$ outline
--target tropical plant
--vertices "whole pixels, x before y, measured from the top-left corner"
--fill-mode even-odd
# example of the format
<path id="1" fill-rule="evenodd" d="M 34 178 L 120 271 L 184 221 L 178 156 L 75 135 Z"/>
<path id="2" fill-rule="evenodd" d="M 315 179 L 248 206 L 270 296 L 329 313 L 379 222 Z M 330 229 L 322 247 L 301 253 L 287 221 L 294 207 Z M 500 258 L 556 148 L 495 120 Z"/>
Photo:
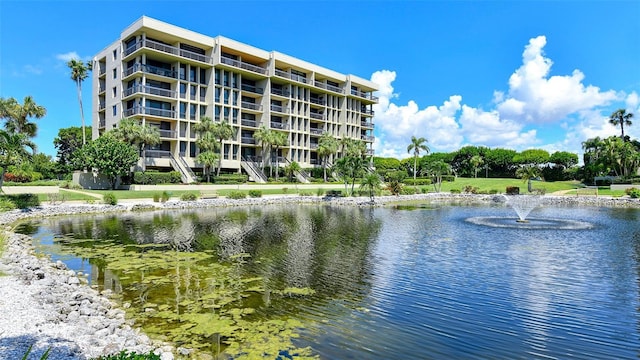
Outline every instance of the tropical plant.
<path id="1" fill-rule="evenodd" d="M 516 176 L 522 179 L 527 182 L 528 190 L 529 193 L 533 192 L 532 184 L 532 180 L 539 178 L 541 175 L 541 169 L 534 165 L 522 165 L 516 172 Z"/>
<path id="2" fill-rule="evenodd" d="M 221 166 L 221 162 L 223 157 L 223 141 L 232 139 L 234 135 L 234 128 L 226 121 L 221 122 L 215 122 L 211 130 L 212 136 L 218 140 L 219 144 L 220 153 L 218 157 L 218 163 L 216 176 L 220 175 Z"/>
<path id="3" fill-rule="evenodd" d="M 370 198 L 373 203 L 374 200 L 374 196 L 376 192 L 380 191 L 382 183 L 379 175 L 375 173 L 369 173 L 364 176 L 360 185 L 360 189 L 369 193 Z"/>
<path id="4" fill-rule="evenodd" d="M 443 161 L 441 160 L 437 160 L 432 162 L 428 163 L 426 170 L 429 175 L 434 177 L 436 179 L 433 183 L 435 192 L 440 192 L 441 188 L 443 175 L 451 174 L 451 166 Z"/>
<path id="5" fill-rule="evenodd" d="M 291 182 L 293 181 L 293 177 L 297 172 L 301 171 L 301 166 L 296 162 L 294 161 L 285 167 L 285 173 Z"/>
<path id="6" fill-rule="evenodd" d="M 474 169 L 474 178 L 478 178 L 477 177 L 478 168 L 483 164 L 484 164 L 484 159 L 479 155 L 474 155 L 470 160 L 471 163 Z"/>
<path id="7" fill-rule="evenodd" d="M 203 164 L 204 172 L 206 176 L 207 182 L 210 182 L 210 178 L 211 170 L 219 161 L 219 155 L 213 151 L 207 150 L 207 151 L 199 153 L 197 157 L 198 162 Z"/>
<path id="8" fill-rule="evenodd" d="M 621 139 L 626 140 L 624 132 L 624 126 L 631 126 L 632 124 L 633 113 L 627 113 L 625 109 L 618 109 L 610 115 L 609 119 L 609 123 L 615 126 L 620 126 L 621 132 Z"/>
<path id="9" fill-rule="evenodd" d="M 356 179 L 364 174 L 366 168 L 366 164 L 365 160 L 357 156 L 346 156 L 337 160 L 332 169 L 344 183 L 346 196 L 352 196 Z M 351 185 L 349 190 L 349 184 Z"/>
<path id="10" fill-rule="evenodd" d="M 148 125 L 141 125 L 138 119 L 130 118 L 125 118 L 119 121 L 117 128 L 113 129 L 109 131 L 116 139 L 135 146 L 141 155 L 144 149 L 148 145 L 156 145 L 161 143 L 159 129 L 156 127 Z"/>
<path id="11" fill-rule="evenodd" d="M 333 135 L 328 132 L 324 132 L 321 136 L 318 142 L 318 147 L 317 151 L 318 155 L 322 158 L 323 174 L 323 181 L 327 183 L 327 166 L 329 157 L 337 153 L 338 147 L 338 142 Z"/>
<path id="12" fill-rule="evenodd" d="M 109 205 L 117 205 L 118 201 L 117 197 L 112 193 L 105 193 L 103 196 L 103 203 Z"/>
<path id="13" fill-rule="evenodd" d="M 35 151 L 36 145 L 29 140 L 25 134 L 12 132 L 3 130 L 0 130 L 0 166 L 2 169 L 0 176 L 0 190 L 1 192 L 5 174 L 9 166 L 17 165 L 29 158 Z M 31 153 L 27 150 L 27 149 L 31 149 Z"/>
<path id="14" fill-rule="evenodd" d="M 430 151 L 429 147 L 425 144 L 429 141 L 423 137 L 417 138 L 413 135 L 411 138 L 411 144 L 407 148 L 407 152 L 409 153 L 413 152 L 414 161 L 413 172 L 414 181 L 418 172 L 417 165 L 417 159 L 420 154 L 421 150 L 428 154 Z"/>
<path id="15" fill-rule="evenodd" d="M 82 60 L 72 59 L 66 63 L 71 71 L 71 78 L 75 83 L 77 88 L 77 92 L 80 110 L 81 117 L 82 135 L 83 135 L 82 142 L 83 145 L 86 144 L 85 125 L 82 97 L 82 83 L 88 76 L 88 72 L 92 70 L 91 62 L 87 61 L 86 65 Z"/>
<path id="16" fill-rule="evenodd" d="M 261 169 L 264 174 L 264 171 L 267 155 L 271 153 L 272 139 L 273 130 L 268 129 L 263 125 L 253 133 L 253 138 L 260 143 L 261 147 L 261 159 L 262 157 L 261 165 Z M 270 169 L 270 177 L 273 175 Z"/>
<path id="17" fill-rule="evenodd" d="M 275 159 L 276 177 L 276 181 L 278 181 L 279 171 L 279 158 L 280 158 L 278 153 L 280 148 L 286 146 L 288 143 L 288 137 L 287 133 L 282 132 L 278 131 L 274 131 L 271 138 L 273 150 L 275 153 Z"/>
<path id="18" fill-rule="evenodd" d="M 109 131 L 95 140 L 85 145 L 79 152 L 78 156 L 74 157 L 74 165 L 76 169 L 92 168 L 105 175 L 109 178 L 112 189 L 115 188 L 117 177 L 123 175 L 128 174 L 131 168 L 138 160 L 138 152 L 132 145 L 122 142 L 113 137 Z"/>
<path id="19" fill-rule="evenodd" d="M 70 166 L 73 163 L 72 158 L 78 149 L 79 150 L 83 145 L 82 140 L 83 136 L 81 127 L 59 128 L 57 137 L 54 138 L 54 146 L 57 151 L 57 161 L 60 172 L 65 173 L 71 171 Z M 86 127 L 84 132 L 86 137 L 91 135 L 91 127 Z"/>
<path id="20" fill-rule="evenodd" d="M 40 119 L 46 115 L 46 110 L 44 107 L 37 105 L 31 96 L 26 96 L 22 105 L 14 98 L 7 98 L 9 99 L 0 98 L 0 118 L 5 120 L 5 127 L 7 131 L 11 132 L 24 134 L 28 137 L 32 137 L 36 136 L 37 130 L 37 125 L 28 119 L 31 118 Z"/>

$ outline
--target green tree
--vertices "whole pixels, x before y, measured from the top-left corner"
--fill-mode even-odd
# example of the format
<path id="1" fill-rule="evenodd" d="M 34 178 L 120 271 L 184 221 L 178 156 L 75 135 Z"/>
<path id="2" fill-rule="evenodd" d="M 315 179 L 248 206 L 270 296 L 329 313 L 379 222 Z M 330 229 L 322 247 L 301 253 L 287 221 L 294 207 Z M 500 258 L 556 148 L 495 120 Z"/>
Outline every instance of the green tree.
<path id="1" fill-rule="evenodd" d="M 139 120 L 132 118 L 124 118 L 119 121 L 117 128 L 110 130 L 112 136 L 119 140 L 134 146 L 138 149 L 139 154 L 140 156 L 147 145 L 156 145 L 161 143 L 159 128 L 148 125 L 141 125 Z"/>
<path id="2" fill-rule="evenodd" d="M 255 140 L 259 142 L 261 146 L 261 150 L 262 154 L 261 155 L 262 159 L 261 164 L 261 169 L 263 173 L 267 159 L 267 154 L 271 154 L 272 139 L 273 131 L 269 129 L 268 130 L 263 124 L 259 129 L 254 132 L 253 136 Z M 272 172 L 270 169 L 270 176 L 272 176 Z"/>
<path id="3" fill-rule="evenodd" d="M 373 203 L 374 200 L 374 196 L 376 192 L 380 191 L 382 182 L 379 175 L 375 173 L 369 173 L 364 176 L 360 185 L 360 189 L 369 193 L 370 198 Z"/>
<path id="4" fill-rule="evenodd" d="M 522 179 L 527 182 L 528 188 L 528 192 L 533 192 L 532 184 L 532 180 L 541 177 L 541 169 L 534 165 L 522 165 L 516 172 L 516 176 Z"/>
<path id="5" fill-rule="evenodd" d="M 625 109 L 618 109 L 610 115 L 609 123 L 615 126 L 620 126 L 621 130 L 621 138 L 626 141 L 624 131 L 624 126 L 631 126 L 632 124 L 633 113 L 627 113 Z"/>
<path id="6" fill-rule="evenodd" d="M 419 157 L 421 150 L 428 154 L 430 151 L 429 147 L 425 144 L 429 141 L 423 137 L 417 138 L 413 135 L 411 138 L 411 144 L 407 148 L 407 153 L 413 153 L 414 160 L 413 173 L 413 177 L 415 181 L 417 173 L 418 172 L 417 163 L 418 155 Z"/>
<path id="7" fill-rule="evenodd" d="M 574 166 L 578 164 L 578 156 L 577 154 L 564 151 L 555 151 L 549 158 L 549 162 L 553 163 L 557 165 L 561 166 L 566 169 Z"/>
<path id="8" fill-rule="evenodd" d="M 515 155 L 513 159 L 514 163 L 520 165 L 541 165 L 549 162 L 550 155 L 546 150 L 540 149 L 529 149 L 521 152 Z"/>
<path id="9" fill-rule="evenodd" d="M 219 155 L 210 150 L 203 152 L 199 153 L 197 157 L 197 161 L 203 164 L 204 172 L 206 176 L 208 182 L 210 182 L 210 178 L 211 170 L 218 162 Z"/>
<path id="10" fill-rule="evenodd" d="M 32 156 L 31 160 L 31 164 L 34 171 L 41 174 L 44 179 L 55 179 L 58 166 L 51 156 L 43 153 L 37 153 Z"/>
<path id="11" fill-rule="evenodd" d="M 72 171 L 71 166 L 73 162 L 72 158 L 77 151 L 82 147 L 82 127 L 69 127 L 67 128 L 62 128 L 58 130 L 58 136 L 54 140 L 54 146 L 57 151 L 58 166 L 60 172 L 65 173 Z M 90 136 L 91 132 L 91 127 L 85 127 L 85 136 Z"/>
<path id="12" fill-rule="evenodd" d="M 40 119 L 46 115 L 46 109 L 42 106 L 37 105 L 31 96 L 26 96 L 22 105 L 14 98 L 7 98 L 9 99 L 0 98 L 0 116 L 5 122 L 5 127 L 9 132 L 22 133 L 29 137 L 34 137 L 37 133 L 37 125 L 28 118 Z"/>
<path id="13" fill-rule="evenodd" d="M 234 130 L 232 126 L 226 121 L 221 122 L 215 122 L 211 130 L 213 136 L 218 140 L 220 152 L 218 158 L 218 163 L 216 176 L 220 175 L 222 156 L 223 158 L 223 141 L 232 139 L 234 134 Z"/>
<path id="14" fill-rule="evenodd" d="M 338 176 L 343 182 L 345 186 L 345 193 L 349 195 L 353 194 L 356 179 L 364 174 L 366 167 L 366 163 L 364 159 L 358 156 L 344 156 L 336 161 L 333 167 L 333 171 L 338 174 Z M 351 184 L 351 189 L 349 189 L 349 184 Z"/>
<path id="15" fill-rule="evenodd" d="M 478 155 L 474 155 L 470 160 L 470 162 L 474 169 L 474 178 L 477 178 L 477 174 L 478 170 L 479 167 L 484 164 L 484 160 L 482 156 Z"/>
<path id="16" fill-rule="evenodd" d="M 443 175 L 450 174 L 451 170 L 451 166 L 443 161 L 441 160 L 437 160 L 429 163 L 428 164 L 426 169 L 427 173 L 433 177 L 435 181 L 433 181 L 434 188 L 435 192 L 441 192 L 442 179 Z"/>
<path id="17" fill-rule="evenodd" d="M 322 158 L 323 170 L 323 178 L 324 182 L 327 182 L 327 165 L 329 157 L 337 153 L 338 147 L 338 142 L 333 135 L 325 131 L 321 136 L 318 142 L 318 147 L 317 151 L 318 155 Z"/>
<path id="18" fill-rule="evenodd" d="M 76 169 L 91 168 L 96 169 L 98 173 L 106 175 L 109 179 L 111 188 L 115 190 L 116 181 L 118 177 L 129 173 L 132 167 L 138 160 L 138 152 L 136 148 L 130 144 L 117 140 L 109 131 L 95 140 L 82 147 L 79 156 L 74 157 L 74 164 Z"/>
<path id="19" fill-rule="evenodd" d="M 279 159 L 280 157 L 278 153 L 280 148 L 288 145 L 288 137 L 287 133 L 282 132 L 278 131 L 274 131 L 271 138 L 273 150 L 275 154 L 276 182 L 278 180 L 279 166 Z"/>
<path id="20" fill-rule="evenodd" d="M 71 78 L 76 85 L 81 117 L 82 135 L 83 135 L 82 142 L 83 145 L 86 144 L 85 127 L 85 123 L 83 107 L 82 96 L 82 83 L 88 76 L 88 72 L 92 70 L 92 66 L 89 61 L 85 64 L 82 60 L 72 59 L 66 63 L 71 71 Z"/>
<path id="21" fill-rule="evenodd" d="M 285 173 L 287 177 L 288 177 L 290 182 L 293 182 L 293 177 L 295 173 L 300 171 L 301 170 L 301 166 L 297 162 L 293 161 L 289 165 L 285 167 Z"/>
<path id="22" fill-rule="evenodd" d="M 0 191 L 2 191 L 2 187 L 5 175 L 9 166 L 15 166 L 30 158 L 35 151 L 36 145 L 30 141 L 26 134 L 2 130 L 0 130 L 0 167 L 2 167 L 2 171 L 0 175 Z M 30 153 L 28 149 L 32 150 Z"/>

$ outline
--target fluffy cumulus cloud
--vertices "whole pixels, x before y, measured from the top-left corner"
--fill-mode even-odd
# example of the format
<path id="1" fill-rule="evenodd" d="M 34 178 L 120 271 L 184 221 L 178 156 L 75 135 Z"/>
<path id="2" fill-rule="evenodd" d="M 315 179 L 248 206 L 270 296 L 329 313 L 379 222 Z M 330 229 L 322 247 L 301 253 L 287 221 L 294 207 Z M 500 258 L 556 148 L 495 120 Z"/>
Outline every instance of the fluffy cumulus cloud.
<path id="1" fill-rule="evenodd" d="M 61 54 L 57 54 L 56 57 L 56 59 L 60 60 L 65 62 L 65 63 L 73 59 L 75 59 L 77 60 L 82 58 L 74 51 L 72 51 L 70 52 Z"/>
<path id="2" fill-rule="evenodd" d="M 377 156 L 404 158 L 408 156 L 405 149 L 412 136 L 427 138 L 432 151 L 453 151 L 465 145 L 472 145 L 509 148 L 519 150 L 535 147 L 546 149 L 551 152 L 560 150 L 580 153 L 582 140 L 596 136 L 604 137 L 617 134 L 617 130 L 607 122 L 609 114 L 602 109 L 616 102 L 624 102 L 627 109 L 635 113 L 640 113 L 640 98 L 636 92 L 628 94 L 611 90 L 603 91 L 597 87 L 583 84 L 585 76 L 581 71 L 575 70 L 569 75 L 550 75 L 552 61 L 544 55 L 543 49 L 546 44 L 546 37 L 540 36 L 531 39 L 525 47 L 522 57 L 522 64 L 510 77 L 508 91 L 494 91 L 493 96 L 494 105 L 492 109 L 485 110 L 463 104 L 461 95 L 452 95 L 440 105 L 421 106 L 411 99 L 405 104 L 397 104 L 398 97 L 392 84 L 396 78 L 396 72 L 388 70 L 376 71 L 370 79 L 378 85 L 379 104 L 375 105 L 376 141 L 374 145 Z M 535 126 L 554 127 L 566 134 L 565 138 L 554 143 L 543 143 Z"/>

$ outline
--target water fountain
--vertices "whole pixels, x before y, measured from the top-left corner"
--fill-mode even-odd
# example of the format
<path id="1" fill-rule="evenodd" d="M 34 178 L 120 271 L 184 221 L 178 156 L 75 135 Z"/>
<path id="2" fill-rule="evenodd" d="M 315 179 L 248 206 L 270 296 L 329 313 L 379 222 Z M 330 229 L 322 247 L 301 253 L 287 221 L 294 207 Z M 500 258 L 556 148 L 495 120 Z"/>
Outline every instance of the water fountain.
<path id="1" fill-rule="evenodd" d="M 526 223 L 530 221 L 526 219 L 530 212 L 542 204 L 543 200 L 542 196 L 538 195 L 502 195 L 506 197 L 507 201 L 506 203 L 515 211 L 518 216 L 517 222 Z"/>

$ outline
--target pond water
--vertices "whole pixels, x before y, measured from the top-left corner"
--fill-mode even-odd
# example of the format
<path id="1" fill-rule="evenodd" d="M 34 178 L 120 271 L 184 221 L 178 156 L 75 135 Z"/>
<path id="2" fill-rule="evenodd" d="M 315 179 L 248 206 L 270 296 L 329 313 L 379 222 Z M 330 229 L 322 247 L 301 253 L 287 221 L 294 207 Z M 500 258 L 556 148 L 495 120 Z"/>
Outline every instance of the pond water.
<path id="1" fill-rule="evenodd" d="M 91 284 L 116 291 L 122 302 L 132 305 L 126 310 L 148 334 L 224 358 L 246 358 L 405 359 L 466 358 L 515 359 L 519 358 L 638 359 L 640 351 L 639 281 L 640 263 L 640 210 L 632 209 L 543 207 L 533 211 L 528 218 L 552 224 L 559 220 L 590 225 L 574 229 L 491 226 L 468 219 L 485 218 L 518 218 L 507 206 L 409 206 L 371 209 L 301 205 L 209 209 L 47 218 L 23 223 L 17 231 L 35 236 L 41 250 L 90 275 Z"/>

